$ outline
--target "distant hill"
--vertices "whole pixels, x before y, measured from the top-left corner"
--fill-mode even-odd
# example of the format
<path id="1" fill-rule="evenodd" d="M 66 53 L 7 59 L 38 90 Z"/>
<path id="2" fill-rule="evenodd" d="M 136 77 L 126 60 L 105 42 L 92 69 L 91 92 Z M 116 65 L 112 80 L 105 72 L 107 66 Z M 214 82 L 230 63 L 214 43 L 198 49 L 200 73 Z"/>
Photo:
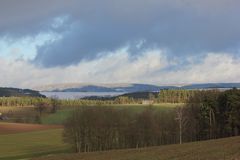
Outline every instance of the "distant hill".
<path id="1" fill-rule="evenodd" d="M 39 87 L 33 88 L 40 91 L 57 92 L 128 92 L 126 93 L 133 92 L 147 92 L 158 91 L 162 89 L 174 88 L 178 88 L 175 86 L 160 86 L 148 84 L 129 84 L 125 83 L 127 84 L 68 84 L 70 85 L 66 84 L 59 85 L 61 84 L 54 85 L 50 85 Z"/>
<path id="2" fill-rule="evenodd" d="M 194 84 L 182 86 L 181 88 L 186 89 L 210 89 L 214 88 L 218 89 L 231 88 L 235 88 L 233 87 L 240 88 L 240 83 L 205 83 L 203 84 Z"/>
<path id="3" fill-rule="evenodd" d="M 183 86 L 175 85 L 162 85 L 142 84 L 121 83 L 117 84 L 91 84 L 77 83 L 74 83 L 70 84 L 63 84 L 49 85 L 40 87 L 36 87 L 35 90 L 53 92 L 123 92 L 127 93 L 138 92 L 155 92 L 159 91 L 163 89 L 215 89 L 224 89 L 236 87 L 236 88 L 240 88 L 240 83 L 209 83 L 197 84 L 181 85 Z"/>
<path id="4" fill-rule="evenodd" d="M 26 96 L 31 97 L 45 97 L 45 96 L 40 94 L 38 91 L 27 89 L 11 88 L 6 88 L 0 87 L 0 97 L 28 97 Z"/>
<path id="5" fill-rule="evenodd" d="M 82 99 L 91 100 L 115 100 L 120 97 L 126 97 L 136 99 L 150 99 L 150 96 L 153 96 L 155 98 L 158 96 L 159 92 L 133 92 L 129 93 L 126 93 L 121 95 L 108 97 L 92 96 L 82 98 Z"/>

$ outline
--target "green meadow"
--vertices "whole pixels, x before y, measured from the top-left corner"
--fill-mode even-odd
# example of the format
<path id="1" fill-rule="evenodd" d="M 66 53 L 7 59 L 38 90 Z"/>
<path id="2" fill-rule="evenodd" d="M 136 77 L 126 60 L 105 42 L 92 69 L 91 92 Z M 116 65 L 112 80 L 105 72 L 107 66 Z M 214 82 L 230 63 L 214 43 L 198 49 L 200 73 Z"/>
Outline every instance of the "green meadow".
<path id="1" fill-rule="evenodd" d="M 14 134 L 0 135 L 0 159 L 2 160 L 21 159 L 25 159 L 38 156 L 52 154 L 69 152 L 69 146 L 62 142 L 62 129 L 51 129 L 51 130 L 32 132 L 20 133 Z"/>

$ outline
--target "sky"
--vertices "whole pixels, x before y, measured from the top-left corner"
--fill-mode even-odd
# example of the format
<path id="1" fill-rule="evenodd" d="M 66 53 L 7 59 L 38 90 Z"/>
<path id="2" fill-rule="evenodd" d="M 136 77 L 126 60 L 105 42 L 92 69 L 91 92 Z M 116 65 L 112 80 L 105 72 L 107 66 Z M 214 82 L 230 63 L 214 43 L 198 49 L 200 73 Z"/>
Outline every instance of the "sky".
<path id="1" fill-rule="evenodd" d="M 229 82 L 239 82 L 240 76 L 240 23 L 239 18 L 240 12 L 239 8 L 240 4 L 239 0 L 144 0 L 50 0 L 0 0 L 0 86 L 11 87 L 32 88 L 48 84 L 71 83 L 143 83 L 164 85 L 169 84 L 204 83 Z"/>

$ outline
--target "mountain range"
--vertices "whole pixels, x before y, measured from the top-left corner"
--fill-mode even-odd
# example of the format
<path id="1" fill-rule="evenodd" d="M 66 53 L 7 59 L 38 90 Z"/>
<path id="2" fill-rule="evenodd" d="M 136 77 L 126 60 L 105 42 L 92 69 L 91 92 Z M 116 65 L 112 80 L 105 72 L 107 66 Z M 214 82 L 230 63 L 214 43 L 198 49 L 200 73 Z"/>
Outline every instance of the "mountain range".
<path id="1" fill-rule="evenodd" d="M 63 84 L 49 85 L 33 88 L 36 90 L 44 92 L 128 92 L 126 93 L 135 92 L 156 92 L 163 89 L 225 89 L 232 88 L 237 87 L 235 88 L 240 88 L 240 83 L 207 83 L 197 84 L 177 85 L 163 85 L 143 84 L 129 83 L 109 84 L 94 84 L 74 83 L 71 83 L 67 84 Z"/>

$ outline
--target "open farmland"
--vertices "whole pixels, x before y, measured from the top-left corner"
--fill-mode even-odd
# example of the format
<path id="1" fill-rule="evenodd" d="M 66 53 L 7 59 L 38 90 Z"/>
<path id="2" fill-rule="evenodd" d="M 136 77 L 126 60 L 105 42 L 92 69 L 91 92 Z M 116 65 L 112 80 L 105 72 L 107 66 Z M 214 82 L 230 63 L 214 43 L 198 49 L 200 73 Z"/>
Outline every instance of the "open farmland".
<path id="1" fill-rule="evenodd" d="M 201 142 L 187 143 L 180 145 L 171 145 L 138 149 L 130 149 L 114 150 L 102 152 L 96 152 L 76 154 L 69 154 L 73 151 L 69 145 L 63 142 L 62 132 L 62 128 L 61 124 L 71 115 L 75 108 L 79 108 L 83 106 L 65 107 L 61 108 L 55 113 L 45 113 L 41 118 L 41 122 L 44 124 L 56 124 L 54 125 L 25 124 L 9 123 L 0 123 L 0 159 L 23 159 L 36 158 L 40 156 L 45 157 L 38 159 L 55 160 L 105 160 L 166 160 L 170 159 L 181 160 L 194 160 L 196 159 L 203 160 L 207 159 L 212 160 L 237 160 L 240 155 L 240 137 L 235 137 L 216 140 L 205 141 Z M 117 110 L 127 109 L 130 114 L 142 113 L 147 108 L 151 108 L 158 112 L 166 120 L 167 117 L 174 119 L 175 115 L 175 107 L 184 105 L 180 103 L 178 104 L 160 103 L 162 104 L 150 105 L 135 104 L 117 105 L 98 105 L 100 106 L 91 105 L 88 107 L 102 107 L 106 106 L 111 107 Z M 31 107 L 9 107 L 16 113 L 25 113 L 28 109 L 33 113 L 37 112 Z M 8 108 L 3 107 L 6 112 Z"/>
<path id="2" fill-rule="evenodd" d="M 0 135 L 0 149 L 1 153 L 0 155 L 0 159 L 6 160 L 17 159 L 27 159 L 32 157 L 36 157 L 43 156 L 42 158 L 35 158 L 38 160 L 93 160 L 163 160 L 173 159 L 178 160 L 194 160 L 196 159 L 203 160 L 207 159 L 212 160 L 237 160 L 240 156 L 240 137 L 234 137 L 215 140 L 204 141 L 202 142 L 187 143 L 180 145 L 170 145 L 157 147 L 153 147 L 138 149 L 115 150 L 103 152 L 88 153 L 74 154 L 65 154 L 70 152 L 70 147 L 62 142 L 62 129 L 51 129 L 48 125 L 48 130 L 43 130 L 39 131 L 10 134 Z M 47 129 L 47 127 L 43 129 Z"/>
<path id="3" fill-rule="evenodd" d="M 30 124 L 13 123 L 6 123 L 0 122 L 0 135 L 5 134 L 10 134 L 26 132 L 39 131 L 43 130 L 56 129 L 62 128 L 62 126 L 60 125 L 46 125 Z"/>
<path id="4" fill-rule="evenodd" d="M 232 138 L 227 138 L 215 140 L 204 141 L 200 142 L 186 143 L 181 145 L 177 144 L 178 145 L 170 145 L 157 147 L 153 147 L 138 149 L 115 150 L 103 152 L 82 153 L 80 154 L 68 154 L 56 156 L 51 156 L 34 159 L 37 160 L 240 160 L 240 137 L 230 137 Z"/>
<path id="5" fill-rule="evenodd" d="M 0 159 L 2 160 L 21 159 L 25 159 L 42 155 L 45 155 L 57 153 L 65 153 L 69 151 L 69 146 L 63 143 L 62 138 L 62 129 L 52 129 L 48 126 L 45 127 L 47 128 L 40 128 L 43 129 L 49 128 L 46 130 L 36 131 L 32 132 L 28 132 L 12 134 L 8 134 L 0 135 Z"/>
<path id="6" fill-rule="evenodd" d="M 63 109 L 59 110 L 55 113 L 54 114 L 50 114 L 46 115 L 41 118 L 41 123 L 44 124 L 63 124 L 68 117 L 71 116 L 71 115 L 74 110 L 73 108 L 69 108 L 67 109 Z"/>

